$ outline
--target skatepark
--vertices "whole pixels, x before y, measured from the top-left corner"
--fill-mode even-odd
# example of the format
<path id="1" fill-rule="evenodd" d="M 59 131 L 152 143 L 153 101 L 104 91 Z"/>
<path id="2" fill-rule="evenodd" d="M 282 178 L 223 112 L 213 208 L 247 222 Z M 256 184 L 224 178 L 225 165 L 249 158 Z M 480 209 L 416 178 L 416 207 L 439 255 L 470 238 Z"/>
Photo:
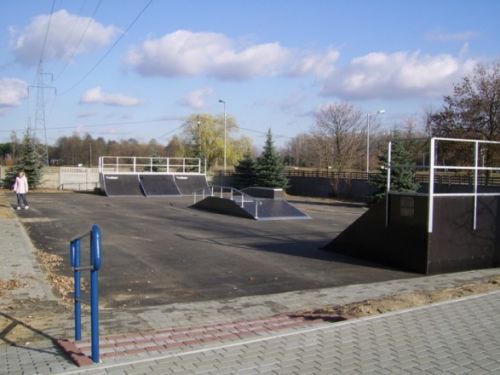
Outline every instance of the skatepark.
<path id="1" fill-rule="evenodd" d="M 491 234 L 497 220 L 495 193 L 487 192 L 486 202 L 477 190 L 466 196 L 457 211 L 449 211 L 448 204 L 434 205 L 433 194 L 408 196 L 391 195 L 389 184 L 385 201 L 369 209 L 364 204 L 294 196 L 283 197 L 279 192 L 255 189 L 249 191 L 210 186 L 198 166 L 187 172 L 186 164 L 162 166 L 151 161 L 142 165 L 133 158 L 132 169 L 119 163 L 101 176 L 102 192 L 30 193 L 30 210 L 15 211 L 13 204 L 8 205 L 29 235 L 30 241 L 40 252 L 66 260 L 54 269 L 53 282 L 59 277 L 69 277 L 81 267 L 75 266 L 73 249 L 68 244 L 82 237 L 82 249 L 92 248 L 92 266 L 80 270 L 99 270 L 100 306 L 104 335 L 101 345 L 103 365 L 94 356 L 94 326 L 92 317 L 92 344 L 89 340 L 88 317 L 84 319 L 84 341 L 60 338 L 70 338 L 72 325 L 68 308 L 58 304 L 50 291 L 32 293 L 31 303 L 39 304 L 41 315 L 50 312 L 43 330 L 2 311 L 2 319 L 10 321 L 4 329 L 5 337 L 19 325 L 38 337 L 36 346 L 9 341 L 12 347 L 5 347 L 6 375 L 22 368 L 32 368 L 35 373 L 71 372 L 74 368 L 67 356 L 79 366 L 91 366 L 85 371 L 109 373 L 131 368 L 142 374 L 167 369 L 183 373 L 218 372 L 222 367 L 231 373 L 245 366 L 257 374 L 269 367 L 279 372 L 329 373 L 339 365 L 344 370 L 350 368 L 337 353 L 345 343 L 344 338 L 332 335 L 369 335 L 371 345 L 365 348 L 382 361 L 366 361 L 360 357 L 353 360 L 356 368 L 406 369 L 440 368 L 441 355 L 435 354 L 441 338 L 457 331 L 450 339 L 469 342 L 485 331 L 498 331 L 493 318 L 498 292 L 493 291 L 464 299 L 375 317 L 372 324 L 370 318 L 332 324 L 350 318 L 329 314 L 310 317 L 306 309 L 334 302 L 360 301 L 364 298 L 456 286 L 468 281 L 496 284 L 497 268 L 429 277 L 422 274 L 448 272 L 457 267 L 483 268 L 496 263 L 496 236 Z M 460 224 L 464 231 L 464 251 L 435 253 L 446 246 L 453 227 L 432 226 L 433 212 L 445 223 L 465 209 L 470 214 Z M 458 328 L 465 320 L 470 327 L 481 313 L 486 321 L 484 327 L 473 334 L 462 329 L 435 330 L 436 336 L 423 334 L 444 320 Z M 98 262 L 86 233 L 96 222 L 101 228 Z M 453 357 L 448 368 L 458 370 L 457 358 L 468 355 L 475 370 L 478 358 L 450 344 Z M 406 266 L 396 252 L 414 228 L 417 240 L 407 247 Z M 477 249 L 468 245 L 485 233 L 489 234 Z M 417 329 L 411 322 L 426 317 L 425 329 Z M 215 355 L 224 360 L 224 365 L 205 359 L 205 355 Z M 400 348 L 409 348 L 414 359 L 407 361 Z M 493 335 L 485 344 L 494 349 L 499 338 Z M 413 345 L 415 340 L 429 349 L 423 354 Z M 307 350 L 297 353 L 287 345 L 307 346 Z M 267 354 L 268 345 L 277 345 L 280 353 Z M 389 348 L 394 355 L 387 359 L 379 348 Z M 90 264 L 89 253 L 85 249 L 82 264 Z M 495 361 L 480 369 L 500 369 Z M 383 260 L 388 257 L 398 260 L 392 267 Z M 358 340 L 349 353 L 356 353 L 362 342 Z M 418 264 L 414 272 L 405 270 L 407 264 Z M 495 351 L 483 349 L 490 359 L 495 357 Z M 314 361 L 313 372 L 308 357 L 323 359 Z M 88 295 L 88 280 L 84 278 L 84 291 Z M 330 362 L 330 358 L 340 358 L 340 364 Z M 389 253 L 378 252 L 388 244 Z M 240 360 L 232 361 L 233 349 Z M 418 258 L 423 250 L 428 258 Z M 446 194 L 451 201 L 457 196 Z M 315 345 L 303 344 L 310 339 Z"/>
<path id="2" fill-rule="evenodd" d="M 70 239 L 97 222 L 102 227 L 103 267 L 100 273 L 103 304 L 108 307 L 127 306 L 140 306 L 265 294 L 404 278 L 415 274 L 390 269 L 371 263 L 327 252 L 321 249 L 332 237 L 341 232 L 353 221 L 366 210 L 363 206 L 325 200 L 319 200 L 301 203 L 300 197 L 295 204 L 311 216 L 312 220 L 257 221 L 189 208 L 193 203 L 193 197 L 152 198 L 138 197 L 106 197 L 101 195 L 81 193 L 32 193 L 32 209 L 20 212 L 19 217 L 37 248 L 68 259 Z M 60 270 L 61 274 L 71 275 L 71 265 L 67 261 Z"/>

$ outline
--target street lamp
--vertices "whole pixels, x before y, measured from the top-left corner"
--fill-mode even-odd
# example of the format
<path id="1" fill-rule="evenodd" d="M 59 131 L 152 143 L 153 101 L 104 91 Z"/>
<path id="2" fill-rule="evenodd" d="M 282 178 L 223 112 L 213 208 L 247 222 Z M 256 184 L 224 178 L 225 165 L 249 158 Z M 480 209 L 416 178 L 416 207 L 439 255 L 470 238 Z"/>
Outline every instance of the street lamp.
<path id="1" fill-rule="evenodd" d="M 384 109 L 381 109 L 376 112 L 370 113 L 367 114 L 367 140 L 366 145 L 367 149 L 366 154 L 366 169 L 367 177 L 369 172 L 369 167 L 370 147 L 370 117 L 386 113 Z"/>
<path id="2" fill-rule="evenodd" d="M 227 131 L 226 112 L 226 101 L 225 101 L 221 99 L 220 98 L 218 102 L 223 104 L 224 108 L 224 171 L 226 171 L 227 163 Z"/>

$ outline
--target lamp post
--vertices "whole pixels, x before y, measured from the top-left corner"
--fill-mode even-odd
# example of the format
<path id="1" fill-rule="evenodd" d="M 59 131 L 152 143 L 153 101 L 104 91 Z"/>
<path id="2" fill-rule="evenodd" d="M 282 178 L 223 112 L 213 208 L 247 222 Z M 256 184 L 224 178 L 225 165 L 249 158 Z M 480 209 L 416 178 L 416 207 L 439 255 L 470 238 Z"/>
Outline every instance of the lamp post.
<path id="1" fill-rule="evenodd" d="M 224 107 L 224 172 L 226 171 L 227 163 L 227 131 L 226 112 L 226 101 L 221 99 L 219 99 L 219 103 L 222 103 Z"/>
<path id="2" fill-rule="evenodd" d="M 367 114 L 367 140 L 366 145 L 367 149 L 366 154 L 366 169 L 367 177 L 369 172 L 370 146 L 370 117 L 386 113 L 384 109 L 381 109 L 376 112 L 370 113 Z"/>

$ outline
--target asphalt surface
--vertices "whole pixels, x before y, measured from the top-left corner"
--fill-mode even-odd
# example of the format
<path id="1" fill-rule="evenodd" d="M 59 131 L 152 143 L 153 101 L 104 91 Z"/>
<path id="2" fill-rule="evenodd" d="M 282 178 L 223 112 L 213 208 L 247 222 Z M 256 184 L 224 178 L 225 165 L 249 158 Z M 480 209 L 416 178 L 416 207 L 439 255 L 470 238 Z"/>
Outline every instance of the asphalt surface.
<path id="1" fill-rule="evenodd" d="M 188 302 L 322 288 L 415 277 L 417 275 L 386 268 L 324 251 L 320 249 L 367 209 L 359 206 L 322 201 L 294 202 L 296 206 L 311 216 L 312 220 L 263 222 L 191 209 L 192 197 L 171 198 L 117 197 L 110 198 L 98 195 L 77 193 L 30 193 L 30 210 L 16 212 L 33 242 L 39 250 L 62 256 L 67 260 L 58 272 L 65 275 L 71 275 L 69 260 L 69 242 L 71 238 L 89 230 L 93 223 L 101 225 L 103 236 L 103 265 L 100 275 L 101 300 L 104 307 L 133 306 L 152 306 L 178 302 Z M 84 253 L 88 253 L 88 243 L 84 242 Z"/>

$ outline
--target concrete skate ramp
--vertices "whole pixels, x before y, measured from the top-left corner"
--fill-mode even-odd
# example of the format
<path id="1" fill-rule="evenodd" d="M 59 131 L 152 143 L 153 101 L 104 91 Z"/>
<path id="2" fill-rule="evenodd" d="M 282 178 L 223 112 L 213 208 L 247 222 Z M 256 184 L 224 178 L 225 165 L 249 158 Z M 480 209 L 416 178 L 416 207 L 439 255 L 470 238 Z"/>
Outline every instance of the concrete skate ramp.
<path id="1" fill-rule="evenodd" d="M 134 174 L 133 175 L 111 174 L 104 174 L 103 177 L 103 185 L 104 191 L 107 196 L 139 196 L 144 195 L 142 187 L 138 175 Z"/>
<path id="2" fill-rule="evenodd" d="M 242 206 L 240 197 L 232 200 L 226 198 L 212 197 L 208 197 L 191 206 L 193 208 L 216 212 L 224 214 L 259 220 L 285 220 L 310 219 L 310 216 L 302 212 L 286 201 L 282 200 L 263 199 L 259 200 L 246 200 Z"/>
<path id="3" fill-rule="evenodd" d="M 206 177 L 205 175 L 181 175 L 177 174 L 174 178 L 176 184 L 179 190 L 182 195 L 186 195 L 201 194 L 204 190 L 207 195 L 210 189 L 209 188 Z"/>
<path id="4" fill-rule="evenodd" d="M 181 195 L 181 194 L 174 180 L 174 175 L 169 175 L 148 174 L 146 175 L 140 175 L 140 180 L 146 196 L 177 196 Z"/>

